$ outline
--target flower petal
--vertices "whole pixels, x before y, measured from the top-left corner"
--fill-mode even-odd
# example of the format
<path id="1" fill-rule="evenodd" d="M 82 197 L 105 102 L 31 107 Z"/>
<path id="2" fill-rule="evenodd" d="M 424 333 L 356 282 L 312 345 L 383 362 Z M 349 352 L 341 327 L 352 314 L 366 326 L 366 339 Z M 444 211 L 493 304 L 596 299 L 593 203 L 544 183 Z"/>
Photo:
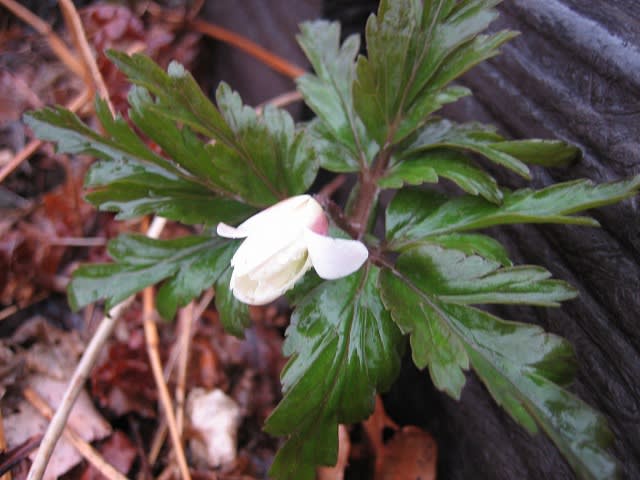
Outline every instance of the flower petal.
<path id="1" fill-rule="evenodd" d="M 331 280 L 346 276 L 358 270 L 368 258 L 368 251 L 365 245 L 361 242 L 355 240 L 339 239 L 318 234 L 306 228 L 305 233 L 305 239 L 313 267 L 321 278 Z"/>
<path id="2" fill-rule="evenodd" d="M 248 234 L 248 233 L 239 229 L 226 224 L 222 222 L 218 223 L 216 230 L 217 235 L 226 238 L 233 238 L 231 239 L 240 238 L 245 238 Z"/>

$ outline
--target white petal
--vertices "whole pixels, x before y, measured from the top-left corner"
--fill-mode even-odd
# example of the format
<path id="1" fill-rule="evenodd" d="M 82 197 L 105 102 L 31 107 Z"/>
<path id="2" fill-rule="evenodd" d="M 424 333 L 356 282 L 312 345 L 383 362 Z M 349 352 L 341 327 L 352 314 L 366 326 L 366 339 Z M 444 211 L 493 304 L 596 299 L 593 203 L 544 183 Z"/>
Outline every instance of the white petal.
<path id="1" fill-rule="evenodd" d="M 251 217 L 236 228 L 246 235 L 261 234 L 265 231 L 273 231 L 293 225 L 310 226 L 319 215 L 323 215 L 322 207 L 309 195 L 299 195 L 287 199 L 277 203 Z"/>
<path id="2" fill-rule="evenodd" d="M 368 251 L 365 245 L 361 242 L 355 240 L 339 239 L 321 235 L 307 229 L 305 232 L 305 239 L 313 267 L 321 278 L 329 280 L 340 278 L 348 275 L 358 270 L 368 257 Z"/>
<path id="3" fill-rule="evenodd" d="M 261 235 L 253 234 L 247 237 L 236 251 L 231 261 L 231 266 L 238 271 L 238 275 L 244 275 L 251 271 L 257 270 L 277 257 L 280 263 L 286 263 L 288 258 L 287 253 L 293 250 L 306 250 L 306 244 L 302 231 L 299 229 L 288 228 L 261 232 Z M 284 258 L 280 258 L 278 253 L 285 252 Z"/>
<path id="4" fill-rule="evenodd" d="M 226 224 L 221 221 L 217 226 L 216 231 L 219 236 L 226 238 L 244 238 L 248 235 L 245 231 L 240 231 L 239 229 Z"/>

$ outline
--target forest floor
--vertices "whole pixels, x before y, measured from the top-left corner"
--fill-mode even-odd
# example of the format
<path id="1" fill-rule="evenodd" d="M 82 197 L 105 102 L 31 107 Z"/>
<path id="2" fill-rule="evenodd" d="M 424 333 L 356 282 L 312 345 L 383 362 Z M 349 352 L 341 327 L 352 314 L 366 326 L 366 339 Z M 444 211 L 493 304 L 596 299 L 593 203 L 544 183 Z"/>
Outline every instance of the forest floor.
<path id="1" fill-rule="evenodd" d="M 146 233 L 150 220 L 116 221 L 112 214 L 98 212 L 83 200 L 83 177 L 94 158 L 56 154 L 53 144 L 39 142 L 22 122 L 24 112 L 55 104 L 67 106 L 95 129 L 99 129 L 93 109 L 95 94 L 109 99 L 114 109 L 126 116 L 128 84 L 101 53 L 108 48 L 147 54 L 164 67 L 173 58 L 189 68 L 195 67 L 206 25 L 200 20 L 199 31 L 192 25 L 203 2 L 193 2 L 193 8 L 168 11 L 148 1 L 137 9 L 96 3 L 77 10 L 70 1 L 60 1 L 60 11 L 40 17 L 9 0 L 0 0 L 0 94 L 0 415 L 0 480 L 26 478 L 51 416 L 58 406 L 82 355 L 106 313 L 101 303 L 73 313 L 67 304 L 66 289 L 74 268 L 85 262 L 109 262 L 105 244 L 122 232 Z M 281 440 L 262 432 L 262 425 L 281 397 L 279 374 L 286 362 L 281 349 L 290 314 L 287 304 L 251 308 L 253 325 L 242 340 L 224 333 L 211 300 L 215 292 L 207 291 L 196 301 L 180 310 L 174 323 L 148 322 L 141 296 L 133 300 L 117 320 L 114 331 L 101 346 L 96 366 L 92 367 L 44 478 L 85 479 L 112 478 L 174 478 L 235 479 L 265 478 Z M 373 416 L 364 424 L 340 429 L 340 456 L 335 469 L 319 469 L 317 478 L 408 478 L 418 472 L 424 479 L 435 478 L 435 445 L 428 435 L 415 427 L 400 428 L 386 416 L 380 400 Z M 190 232 L 182 226 L 167 222 L 160 238 L 171 238 Z M 289 75 L 299 74 L 300 69 L 274 56 L 266 59 L 290 67 Z"/>

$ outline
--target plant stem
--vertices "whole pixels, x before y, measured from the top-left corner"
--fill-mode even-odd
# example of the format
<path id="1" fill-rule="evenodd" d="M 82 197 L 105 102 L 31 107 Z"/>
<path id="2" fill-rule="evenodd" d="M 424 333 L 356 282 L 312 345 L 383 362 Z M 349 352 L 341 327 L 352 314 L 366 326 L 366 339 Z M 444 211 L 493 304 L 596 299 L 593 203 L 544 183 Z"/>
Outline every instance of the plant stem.
<path id="1" fill-rule="evenodd" d="M 386 172 L 391 157 L 392 151 L 390 144 L 386 144 L 378 154 L 372 169 L 366 168 L 360 172 L 359 177 L 358 193 L 349 220 L 352 230 L 356 232 L 356 238 L 360 241 L 366 232 L 370 217 L 378 194 L 380 190 L 377 182 Z"/>

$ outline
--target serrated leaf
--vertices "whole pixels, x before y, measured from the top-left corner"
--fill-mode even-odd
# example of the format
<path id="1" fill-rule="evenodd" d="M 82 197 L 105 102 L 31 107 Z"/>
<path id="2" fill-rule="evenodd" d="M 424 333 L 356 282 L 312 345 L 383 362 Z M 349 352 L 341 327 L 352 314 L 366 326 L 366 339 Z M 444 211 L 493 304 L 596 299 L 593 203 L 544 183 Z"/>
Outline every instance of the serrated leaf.
<path id="1" fill-rule="evenodd" d="M 399 267 L 403 266 L 420 272 L 420 282 L 428 286 L 426 292 L 436 296 L 443 302 L 459 304 L 524 304 L 542 306 L 559 306 L 559 302 L 573 298 L 578 293 L 564 281 L 550 280 L 551 273 L 541 267 L 528 265 L 520 266 L 501 267 L 500 263 L 475 255 L 467 255 L 459 250 L 447 249 L 434 245 L 425 244 L 403 253 L 398 262 Z"/>
<path id="2" fill-rule="evenodd" d="M 152 98 L 147 90 L 138 86 L 134 86 L 130 89 L 128 100 L 130 105 L 129 116 L 138 129 L 154 141 L 173 162 L 207 185 L 209 189 L 231 198 L 237 197 L 236 192 L 225 190 L 225 185 L 220 180 L 220 175 L 214 165 L 211 146 L 205 143 L 187 126 L 178 127 L 175 122 L 167 117 L 157 114 L 154 110 L 156 103 Z"/>
<path id="3" fill-rule="evenodd" d="M 233 191 L 252 204 L 267 206 L 281 200 L 307 191 L 317 174 L 318 166 L 317 155 L 310 139 L 303 130 L 297 130 L 291 117 L 286 111 L 267 105 L 260 117 L 255 110 L 243 104 L 238 94 L 223 83 L 218 88 L 216 95 L 218 106 L 225 120 L 231 127 L 234 136 L 232 145 L 219 142 L 212 147 L 212 161 L 220 178 L 228 190 Z"/>
<path id="4" fill-rule="evenodd" d="M 143 87 L 157 97 L 158 101 L 155 107 L 158 114 L 189 126 L 195 130 L 208 136 L 229 143 L 233 143 L 233 133 L 218 110 L 202 91 L 192 76 L 178 62 L 172 62 L 167 73 L 150 58 L 141 54 L 135 54 L 130 56 L 123 52 L 110 50 L 106 52 L 108 58 L 135 84 Z"/>
<path id="5" fill-rule="evenodd" d="M 567 384 L 574 375 L 575 360 L 571 346 L 561 338 L 547 333 L 537 326 L 503 320 L 470 306 L 450 303 L 438 293 L 443 284 L 436 282 L 425 268 L 433 259 L 432 253 L 422 248 L 401 255 L 394 269 L 384 269 L 379 277 L 382 297 L 394 320 L 412 335 L 411 346 L 419 351 L 413 353 L 414 358 L 426 357 L 431 375 L 437 387 L 457 398 L 464 383 L 463 369 L 469 364 L 478 374 L 494 398 L 512 417 L 532 434 L 540 427 L 552 440 L 579 475 L 591 479 L 615 477 L 616 463 L 605 450 L 612 437 L 603 418 L 588 406 L 559 386 Z M 432 334 L 426 346 L 412 337 L 422 332 L 446 333 L 439 336 Z M 450 280 L 458 273 L 455 267 L 448 274 Z M 463 271 L 474 271 L 476 267 L 462 266 Z"/>
<path id="6" fill-rule="evenodd" d="M 103 101 L 98 101 L 96 105 L 98 116 L 108 136 L 102 136 L 88 127 L 73 112 L 60 108 L 49 108 L 30 113 L 24 118 L 39 138 L 58 142 L 58 151 L 75 154 L 82 153 L 96 156 L 104 160 L 93 164 L 86 177 L 85 184 L 93 190 L 87 194 L 87 199 L 101 210 L 118 212 L 118 219 L 130 218 L 152 213 L 185 223 L 216 223 L 220 221 L 233 223 L 244 219 L 256 209 L 229 198 L 221 197 L 200 179 L 179 168 L 150 150 L 133 131 L 129 125 L 120 117 L 113 118 Z"/>
<path id="7" fill-rule="evenodd" d="M 513 36 L 508 32 L 500 32 L 474 40 L 498 15 L 493 7 L 500 1 L 468 1 L 457 3 L 447 0 L 434 0 L 425 4 L 412 0 L 382 0 L 377 15 L 372 15 L 367 22 L 366 35 L 368 58 L 362 57 L 358 58 L 356 81 L 354 85 L 354 102 L 357 110 L 371 136 L 381 145 L 400 142 L 423 123 L 427 116 L 445 104 L 469 93 L 465 90 L 457 89 L 443 90 L 447 84 L 479 62 L 496 54 L 499 46 Z"/>
<path id="8" fill-rule="evenodd" d="M 416 366 L 421 369 L 428 367 L 431 378 L 435 386 L 439 389 L 446 392 L 454 398 L 459 399 L 463 388 L 466 382 L 464 371 L 469 368 L 469 359 L 463 344 L 459 341 L 451 327 L 447 322 L 443 321 L 439 306 L 436 302 L 418 295 L 403 281 L 383 270 L 380 280 L 380 293 L 385 305 L 391 312 L 393 319 L 404 334 L 410 335 L 410 342 L 412 358 Z"/>
<path id="9" fill-rule="evenodd" d="M 280 200 L 306 191 L 316 177 L 318 162 L 311 142 L 303 130 L 296 131 L 294 123 L 290 115 L 284 110 L 269 106 L 265 108 L 262 116 L 258 116 L 255 110 L 243 104 L 238 94 L 223 83 L 218 87 L 216 96 L 218 107 L 214 106 L 202 92 L 193 78 L 182 66 L 173 62 L 166 73 L 151 60 L 141 55 L 128 56 L 111 50 L 108 55 L 133 83 L 142 87 L 156 98 L 152 101 L 144 101 L 144 108 L 148 113 L 183 124 L 193 130 L 216 140 L 215 145 L 202 146 L 196 143 L 195 158 L 189 161 L 184 154 L 179 155 L 179 161 L 206 174 L 209 181 L 224 192 L 235 194 L 251 205 L 258 206 L 268 206 Z M 211 167 L 203 172 L 205 154 L 210 157 Z M 149 136 L 163 135 L 160 130 L 154 133 L 148 129 Z M 192 137 L 180 140 L 194 144 Z M 158 143 L 172 148 L 160 139 Z M 174 152 L 180 148 L 179 144 L 173 147 Z M 188 135 L 189 130 L 184 130 L 184 135 Z"/>
<path id="10" fill-rule="evenodd" d="M 249 313 L 248 306 L 235 298 L 230 287 L 230 281 L 233 268 L 229 267 L 220 277 L 216 284 L 215 293 L 215 303 L 219 316 L 220 321 L 226 332 L 240 338 L 244 338 L 244 330 L 251 325 L 251 320 Z"/>
<path id="11" fill-rule="evenodd" d="M 318 154 L 320 166 L 325 169 L 336 173 L 356 172 L 360 170 L 360 165 L 357 159 L 353 155 L 349 148 L 336 140 L 333 134 L 324 123 L 318 118 L 316 118 L 308 124 L 306 129 L 307 133 L 313 140 L 314 147 Z"/>
<path id="12" fill-rule="evenodd" d="M 434 193 L 415 190 L 402 190 L 395 196 L 387 210 L 386 217 L 387 238 L 390 242 L 389 249 L 402 249 L 413 243 L 433 236 L 484 228 L 496 225 L 519 223 L 558 223 L 597 226 L 598 222 L 589 217 L 571 215 L 578 212 L 613 203 L 637 194 L 640 187 L 640 175 L 629 179 L 609 183 L 595 184 L 588 180 L 578 180 L 556 184 L 537 191 L 526 189 L 510 192 L 505 190 L 503 203 L 498 206 L 478 197 L 462 196 L 449 200 L 445 197 Z"/>
<path id="13" fill-rule="evenodd" d="M 148 214 L 157 214 L 169 219 L 188 224 L 215 224 L 219 222 L 236 223 L 255 212 L 254 208 L 245 204 L 216 195 L 210 190 L 197 183 L 190 182 L 152 165 L 147 165 L 131 160 L 122 161 L 99 161 L 93 165 L 87 175 L 86 186 L 92 188 L 86 195 L 86 199 L 101 210 L 118 212 L 117 219 L 133 218 Z"/>
<path id="14" fill-rule="evenodd" d="M 439 245 L 447 249 L 451 249 L 460 251 L 468 255 L 478 254 L 488 260 L 493 261 L 503 266 L 511 266 L 512 264 L 507 252 L 503 245 L 492 237 L 480 234 L 468 234 L 453 233 L 429 237 L 428 243 Z"/>
<path id="15" fill-rule="evenodd" d="M 284 398 L 266 422 L 265 430 L 271 433 L 288 437 L 273 463 L 270 473 L 274 478 L 303 480 L 315 478 L 315 465 L 334 465 L 337 454 L 337 427 L 339 423 L 354 422 L 365 418 L 372 412 L 375 392 L 387 389 L 398 373 L 404 343 L 402 336 L 384 308 L 377 292 L 378 269 L 371 265 L 343 279 L 323 283 L 301 301 L 294 312 L 285 345 L 285 353 L 291 357 L 282 375 Z"/>
<path id="16" fill-rule="evenodd" d="M 355 112 L 353 105 L 352 86 L 355 69 L 355 58 L 359 51 L 360 43 L 358 35 L 351 35 L 340 46 L 340 23 L 330 23 L 326 21 L 314 21 L 301 24 L 301 32 L 297 39 L 315 71 L 315 75 L 306 73 L 295 81 L 307 104 L 316 114 L 323 127 L 320 133 L 331 143 L 338 143 L 343 147 L 347 157 L 342 161 L 338 171 L 357 171 L 361 162 L 369 163 L 374 156 L 369 154 L 371 141 L 366 135 L 363 124 Z M 334 166 L 331 162 L 327 166 Z"/>
<path id="17" fill-rule="evenodd" d="M 420 131 L 415 139 L 403 153 L 404 159 L 412 158 L 419 154 L 437 149 L 448 148 L 476 153 L 481 155 L 493 162 L 503 166 L 526 178 L 531 177 L 526 163 L 546 166 L 561 166 L 566 165 L 579 158 L 581 153 L 578 148 L 559 141 L 534 139 L 509 141 L 497 134 L 494 127 L 476 123 L 458 124 L 445 119 L 439 119 L 427 123 Z"/>
<path id="18" fill-rule="evenodd" d="M 408 159 L 391 168 L 388 172 L 378 183 L 385 188 L 400 188 L 403 184 L 416 185 L 423 183 L 436 183 L 441 176 L 453 182 L 466 192 L 475 195 L 480 195 L 492 203 L 500 203 L 502 199 L 502 192 L 493 177 L 475 165 L 461 153 L 453 151 L 447 151 L 442 149 L 423 153 L 416 158 Z"/>
<path id="19" fill-rule="evenodd" d="M 214 284 L 228 266 L 235 247 L 233 242 L 209 237 L 193 236 L 170 240 L 155 240 L 141 235 L 127 234 L 109 242 L 108 252 L 116 263 L 108 264 L 92 264 L 79 267 L 74 273 L 68 288 L 68 295 L 71 306 L 75 310 L 101 299 L 105 299 L 107 309 L 146 287 L 167 279 L 167 281 L 160 289 L 157 302 L 160 313 L 166 318 L 172 318 L 177 307 L 185 305 L 204 290 Z"/>

